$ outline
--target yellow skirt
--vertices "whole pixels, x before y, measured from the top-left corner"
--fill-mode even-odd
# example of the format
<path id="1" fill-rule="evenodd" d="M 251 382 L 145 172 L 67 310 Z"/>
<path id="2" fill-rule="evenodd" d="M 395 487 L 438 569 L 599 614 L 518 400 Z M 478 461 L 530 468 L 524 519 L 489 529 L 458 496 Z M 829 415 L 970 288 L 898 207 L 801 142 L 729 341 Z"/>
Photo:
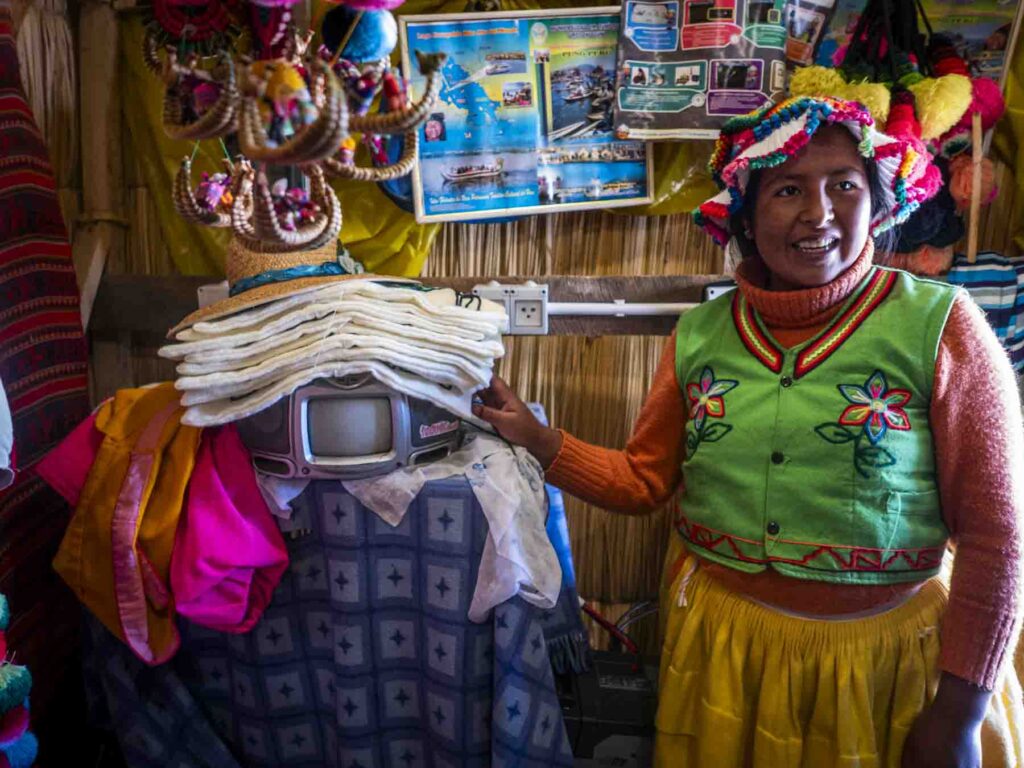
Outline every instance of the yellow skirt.
<path id="1" fill-rule="evenodd" d="M 664 639 L 660 673 L 655 765 L 667 768 L 728 768 L 751 765 L 755 768 L 899 768 L 903 744 L 911 725 L 934 693 L 938 682 L 939 628 L 948 593 L 940 578 L 929 580 L 914 597 L 890 611 L 864 619 L 844 621 L 807 620 L 779 613 L 732 593 L 699 569 L 686 576 L 696 563 L 692 556 L 667 584 L 663 581 L 662 608 Z M 1024 765 L 1024 710 L 1020 685 L 1013 669 L 1009 668 L 991 703 L 982 734 L 983 768 L 1013 768 Z M 675 536 L 665 565 L 669 570 L 685 552 Z M 686 606 L 679 606 L 679 591 L 686 579 Z"/>

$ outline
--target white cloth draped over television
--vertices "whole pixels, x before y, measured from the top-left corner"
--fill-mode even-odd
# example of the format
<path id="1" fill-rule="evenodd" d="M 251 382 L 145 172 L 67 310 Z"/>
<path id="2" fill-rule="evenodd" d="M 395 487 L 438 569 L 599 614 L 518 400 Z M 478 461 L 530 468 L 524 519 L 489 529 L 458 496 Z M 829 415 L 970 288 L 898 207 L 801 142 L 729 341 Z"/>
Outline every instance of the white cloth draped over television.
<path id="1" fill-rule="evenodd" d="M 397 526 L 426 482 L 461 475 L 466 477 L 488 521 L 489 534 L 480 563 L 476 586 L 469 610 L 469 618 L 475 622 L 485 621 L 493 608 L 516 595 L 541 608 L 552 608 L 556 602 L 562 582 L 561 567 L 546 532 L 546 503 L 542 471 L 539 465 L 524 449 L 512 447 L 499 438 L 483 433 L 471 433 L 460 449 L 441 461 L 399 470 L 380 476 L 354 481 L 340 481 L 345 489 L 390 525 Z M 272 511 L 280 517 L 290 520 L 292 513 L 290 503 L 302 493 L 309 481 L 300 479 L 286 480 L 257 473 L 258 481 Z M 303 527 L 301 520 L 282 527 Z"/>

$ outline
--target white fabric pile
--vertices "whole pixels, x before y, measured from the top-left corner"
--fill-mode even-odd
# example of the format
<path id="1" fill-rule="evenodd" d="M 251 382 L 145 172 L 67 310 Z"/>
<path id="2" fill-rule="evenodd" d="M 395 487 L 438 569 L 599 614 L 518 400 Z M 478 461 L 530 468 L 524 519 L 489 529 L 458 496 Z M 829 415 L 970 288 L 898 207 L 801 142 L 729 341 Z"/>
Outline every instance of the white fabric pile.
<path id="1" fill-rule="evenodd" d="M 342 281 L 220 318 L 196 324 L 176 334 L 176 342 L 159 349 L 160 356 L 178 361 L 176 386 L 186 407 L 183 424 L 201 427 L 223 424 L 257 413 L 314 379 L 368 373 L 384 384 L 410 396 L 426 400 L 469 421 L 476 422 L 470 410 L 472 394 L 490 382 L 494 361 L 505 353 L 501 338 L 507 319 L 503 307 L 487 300 L 466 301 L 450 289 L 428 290 L 416 282 L 391 282 L 377 278 Z"/>

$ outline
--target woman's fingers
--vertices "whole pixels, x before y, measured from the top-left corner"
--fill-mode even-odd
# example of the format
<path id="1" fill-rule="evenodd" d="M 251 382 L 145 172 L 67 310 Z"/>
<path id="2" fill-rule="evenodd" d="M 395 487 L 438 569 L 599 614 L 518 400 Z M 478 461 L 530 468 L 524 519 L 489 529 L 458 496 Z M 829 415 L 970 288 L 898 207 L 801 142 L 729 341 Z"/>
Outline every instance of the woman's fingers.
<path id="1" fill-rule="evenodd" d="M 507 404 L 516 402 L 518 398 L 515 394 L 500 377 L 494 376 L 491 381 L 488 387 L 476 393 L 476 397 L 485 405 L 493 409 L 502 410 Z"/>

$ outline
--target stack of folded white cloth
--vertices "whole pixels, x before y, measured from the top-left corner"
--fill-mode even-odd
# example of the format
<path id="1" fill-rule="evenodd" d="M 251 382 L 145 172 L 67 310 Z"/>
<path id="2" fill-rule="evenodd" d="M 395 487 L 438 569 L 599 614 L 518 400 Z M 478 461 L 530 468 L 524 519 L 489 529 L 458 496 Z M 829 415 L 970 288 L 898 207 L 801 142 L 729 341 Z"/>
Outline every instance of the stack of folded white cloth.
<path id="1" fill-rule="evenodd" d="M 502 305 L 463 295 L 449 289 L 428 289 L 416 282 L 371 278 L 347 280 L 328 284 L 316 290 L 282 296 L 279 300 L 208 321 L 199 322 L 175 334 L 175 342 L 160 349 L 160 356 L 178 361 L 176 386 L 187 409 L 182 423 L 198 427 L 227 423 L 257 413 L 314 379 L 369 373 L 384 384 L 413 397 L 423 399 L 470 421 L 472 393 L 490 383 L 494 361 L 505 353 L 500 335 L 508 322 Z"/>

